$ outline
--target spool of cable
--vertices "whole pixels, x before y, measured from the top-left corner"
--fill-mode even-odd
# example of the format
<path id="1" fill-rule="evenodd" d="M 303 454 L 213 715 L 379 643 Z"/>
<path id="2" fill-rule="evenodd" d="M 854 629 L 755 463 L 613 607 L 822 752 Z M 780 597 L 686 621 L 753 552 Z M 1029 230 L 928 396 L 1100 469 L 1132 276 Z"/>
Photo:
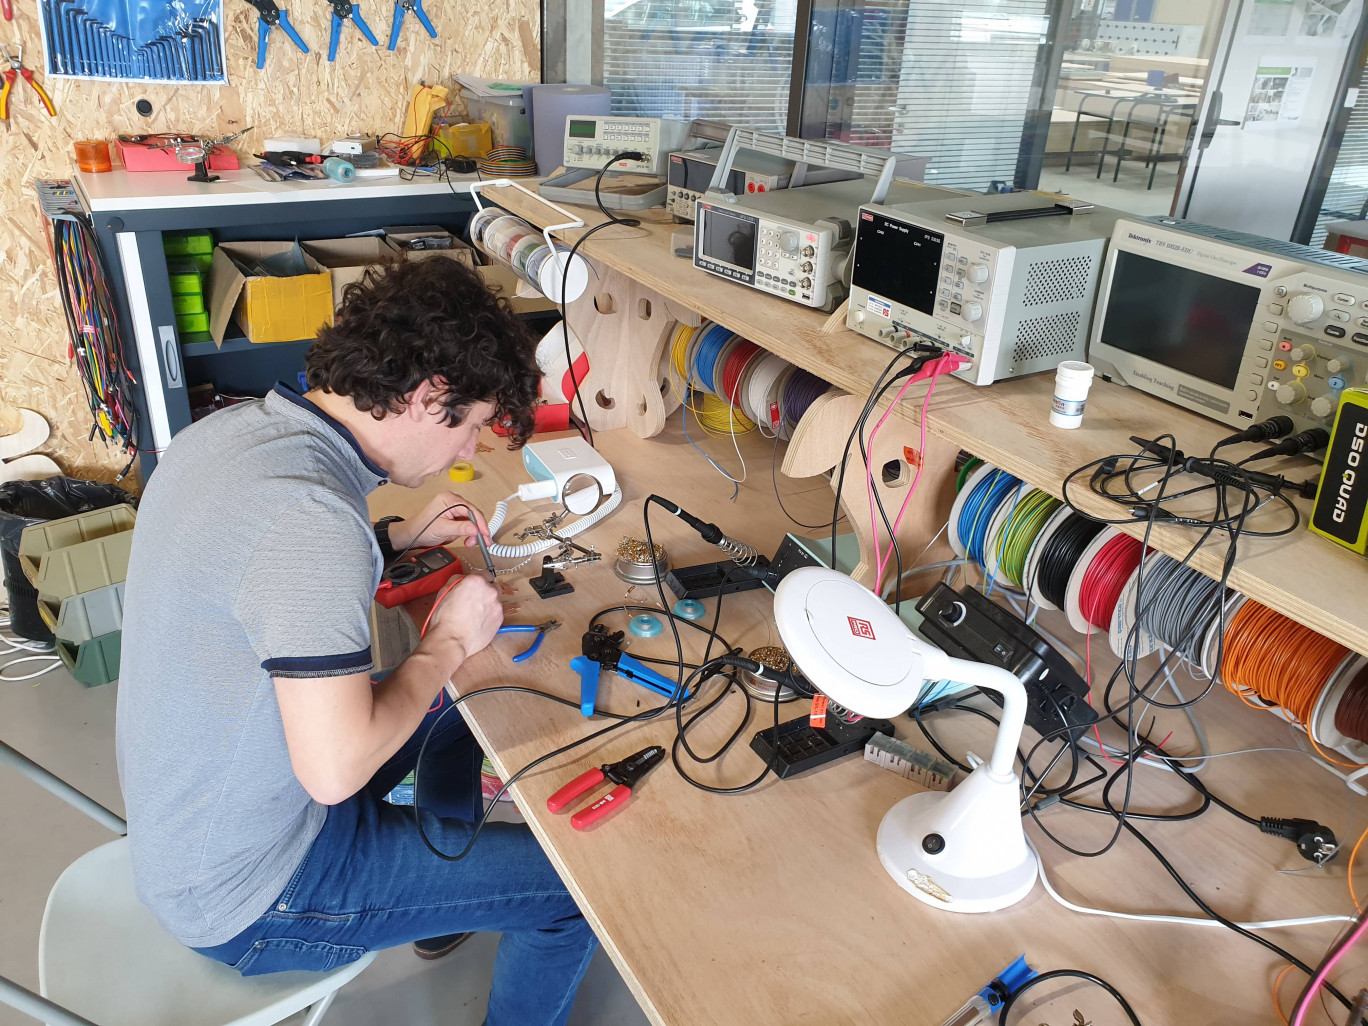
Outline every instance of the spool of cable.
<path id="1" fill-rule="evenodd" d="M 1026 559 L 1037 536 L 1056 511 L 1064 504 L 1040 489 L 1033 489 L 1018 501 L 1008 521 L 997 537 L 997 573 L 1018 588 L 1023 585 Z"/>
<path id="2" fill-rule="evenodd" d="M 348 183 L 356 178 L 356 169 L 354 164 L 340 157 L 333 156 L 327 158 L 323 161 L 322 168 L 325 174 L 332 180 L 342 183 Z"/>
<path id="3" fill-rule="evenodd" d="M 1313 726 L 1313 713 L 1336 672 L 1342 668 L 1349 653 L 1345 647 L 1253 600 L 1246 601 L 1230 620 L 1226 628 L 1220 674 L 1227 689 L 1255 708 L 1279 707 L 1295 722 L 1308 728 L 1308 734 L 1322 756 L 1340 765 L 1345 765 L 1323 751 Z M 1353 709 L 1345 715 L 1345 726 L 1358 729 Z"/>
<path id="4" fill-rule="evenodd" d="M 711 375 L 714 394 L 727 401 L 728 397 L 723 385 L 725 368 L 735 351 L 742 346 L 751 344 L 739 335 L 733 334 L 722 346 L 715 361 Z"/>
<path id="5" fill-rule="evenodd" d="M 1123 597 L 1127 603 L 1127 619 L 1134 623 L 1138 615 L 1139 627 L 1194 666 L 1200 663 L 1202 645 L 1213 620 L 1218 616 L 1223 599 L 1221 583 L 1164 554 L 1155 554 L 1148 560 L 1144 577 Z M 1136 655 L 1149 654 L 1138 649 Z"/>
<path id="6" fill-rule="evenodd" d="M 748 341 L 744 341 L 734 348 L 724 367 L 721 377 L 722 397 L 739 408 L 741 404 L 740 400 L 741 388 L 746 370 L 756 362 L 763 350 L 757 345 Z"/>
<path id="7" fill-rule="evenodd" d="M 1083 617 L 1090 625 L 1104 631 L 1110 631 L 1113 615 L 1126 585 L 1140 563 L 1145 548 L 1140 541 L 1127 535 L 1118 534 L 1105 542 L 1089 562 L 1080 580 L 1079 607 Z"/>
<path id="8" fill-rule="evenodd" d="M 716 393 L 713 384 L 713 374 L 717 358 L 723 347 L 734 335 L 729 329 L 717 324 L 711 324 L 700 335 L 690 366 L 691 375 L 689 380 L 691 384 L 707 392 Z"/>
<path id="9" fill-rule="evenodd" d="M 773 354 L 766 354 L 758 362 L 748 379 L 742 408 L 748 417 L 767 428 L 770 435 L 777 434 L 782 426 L 782 412 L 778 399 L 785 377 L 793 371 L 793 366 L 780 357 Z"/>
<path id="10" fill-rule="evenodd" d="M 1037 564 L 1035 579 L 1044 598 L 1055 608 L 1065 608 L 1066 598 L 1070 577 L 1085 551 L 1107 525 L 1072 512 L 1045 542 Z"/>
<path id="11" fill-rule="evenodd" d="M 781 403 L 782 415 L 781 437 L 789 438 L 805 412 L 819 397 L 829 391 L 831 386 L 828 382 L 798 367 L 788 379 L 784 386 Z"/>
<path id="12" fill-rule="evenodd" d="M 980 476 L 959 508 L 958 519 L 958 536 L 964 548 L 964 553 L 980 567 L 984 566 L 984 546 L 989 526 L 994 514 L 1002 503 L 1009 500 L 1011 495 L 1022 484 L 1016 477 L 993 467 L 990 473 Z"/>
<path id="13" fill-rule="evenodd" d="M 486 207 L 477 211 L 470 217 L 467 227 L 470 244 L 482 249 L 485 234 L 490 224 L 499 218 L 507 215 L 504 211 L 495 207 Z"/>
<path id="14" fill-rule="evenodd" d="M 695 392 L 696 405 L 694 411 L 697 421 L 706 432 L 713 435 L 725 435 L 749 433 L 756 426 L 743 412 L 727 403 L 725 399 L 711 393 L 701 393 Z"/>

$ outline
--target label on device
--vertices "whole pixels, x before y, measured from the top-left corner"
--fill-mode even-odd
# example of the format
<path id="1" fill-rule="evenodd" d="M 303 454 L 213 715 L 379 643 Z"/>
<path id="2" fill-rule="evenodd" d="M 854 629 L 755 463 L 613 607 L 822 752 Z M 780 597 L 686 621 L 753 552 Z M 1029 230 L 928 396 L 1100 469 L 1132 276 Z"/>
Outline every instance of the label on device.
<path id="1" fill-rule="evenodd" d="M 822 694 L 818 694 L 813 697 L 809 719 L 809 725 L 814 728 L 825 728 L 828 703 L 828 697 Z"/>
<path id="2" fill-rule="evenodd" d="M 891 318 L 891 303 L 876 296 L 870 295 L 866 301 L 867 310 L 885 318 Z"/>

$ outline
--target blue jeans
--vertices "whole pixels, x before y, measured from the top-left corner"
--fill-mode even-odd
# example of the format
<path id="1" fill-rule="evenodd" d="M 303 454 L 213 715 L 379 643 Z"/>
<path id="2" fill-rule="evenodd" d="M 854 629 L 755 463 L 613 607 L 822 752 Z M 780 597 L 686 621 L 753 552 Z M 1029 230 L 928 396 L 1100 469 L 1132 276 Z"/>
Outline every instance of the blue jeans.
<path id="1" fill-rule="evenodd" d="M 489 822 L 466 858 L 456 863 L 439 859 L 423 846 L 410 808 L 390 805 L 382 799 L 414 767 L 421 743 L 434 719 L 451 703 L 445 692 L 413 736 L 356 796 L 329 808 L 325 824 L 283 892 L 265 914 L 235 938 L 221 945 L 197 950 L 248 975 L 294 970 L 330 970 L 357 959 L 367 951 L 460 932 L 501 932 L 486 1020 L 488 1026 L 563 1026 L 597 942 L 587 923 L 526 824 Z M 432 844 L 446 853 L 462 851 L 482 810 L 479 770 L 483 756 L 457 709 L 449 711 L 429 742 L 418 782 L 424 828 Z"/>

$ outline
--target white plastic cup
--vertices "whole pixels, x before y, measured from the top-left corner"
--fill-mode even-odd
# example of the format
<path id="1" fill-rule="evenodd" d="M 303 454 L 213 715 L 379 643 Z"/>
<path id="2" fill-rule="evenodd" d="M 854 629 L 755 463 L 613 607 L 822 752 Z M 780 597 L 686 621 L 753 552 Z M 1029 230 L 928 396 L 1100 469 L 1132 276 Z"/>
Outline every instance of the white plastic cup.
<path id="1" fill-rule="evenodd" d="M 1094 368 L 1090 364 L 1079 361 L 1064 361 L 1058 365 L 1052 408 L 1049 419 L 1053 426 L 1064 429 L 1074 429 L 1080 427 L 1088 393 L 1095 374 Z"/>

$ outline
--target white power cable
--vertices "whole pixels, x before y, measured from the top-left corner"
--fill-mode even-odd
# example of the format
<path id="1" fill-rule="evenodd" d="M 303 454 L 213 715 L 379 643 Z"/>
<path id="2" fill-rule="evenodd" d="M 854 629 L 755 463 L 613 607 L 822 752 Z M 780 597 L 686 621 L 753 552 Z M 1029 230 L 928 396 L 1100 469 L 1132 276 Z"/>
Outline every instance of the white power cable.
<path id="1" fill-rule="evenodd" d="M 1207 927 L 1226 928 L 1222 922 L 1208 918 L 1146 913 L 1135 913 L 1101 909 L 1080 905 L 1066 899 L 1057 892 L 1050 881 L 1035 845 L 1028 836 L 1027 843 L 1036 855 L 1039 868 L 1039 877 L 1048 895 L 1061 906 L 1078 913 L 1126 920 Z M 1327 915 L 1253 922 L 1239 922 L 1234 925 L 1247 930 L 1255 930 L 1307 926 L 1355 921 L 1353 916 L 1331 914 Z"/>

